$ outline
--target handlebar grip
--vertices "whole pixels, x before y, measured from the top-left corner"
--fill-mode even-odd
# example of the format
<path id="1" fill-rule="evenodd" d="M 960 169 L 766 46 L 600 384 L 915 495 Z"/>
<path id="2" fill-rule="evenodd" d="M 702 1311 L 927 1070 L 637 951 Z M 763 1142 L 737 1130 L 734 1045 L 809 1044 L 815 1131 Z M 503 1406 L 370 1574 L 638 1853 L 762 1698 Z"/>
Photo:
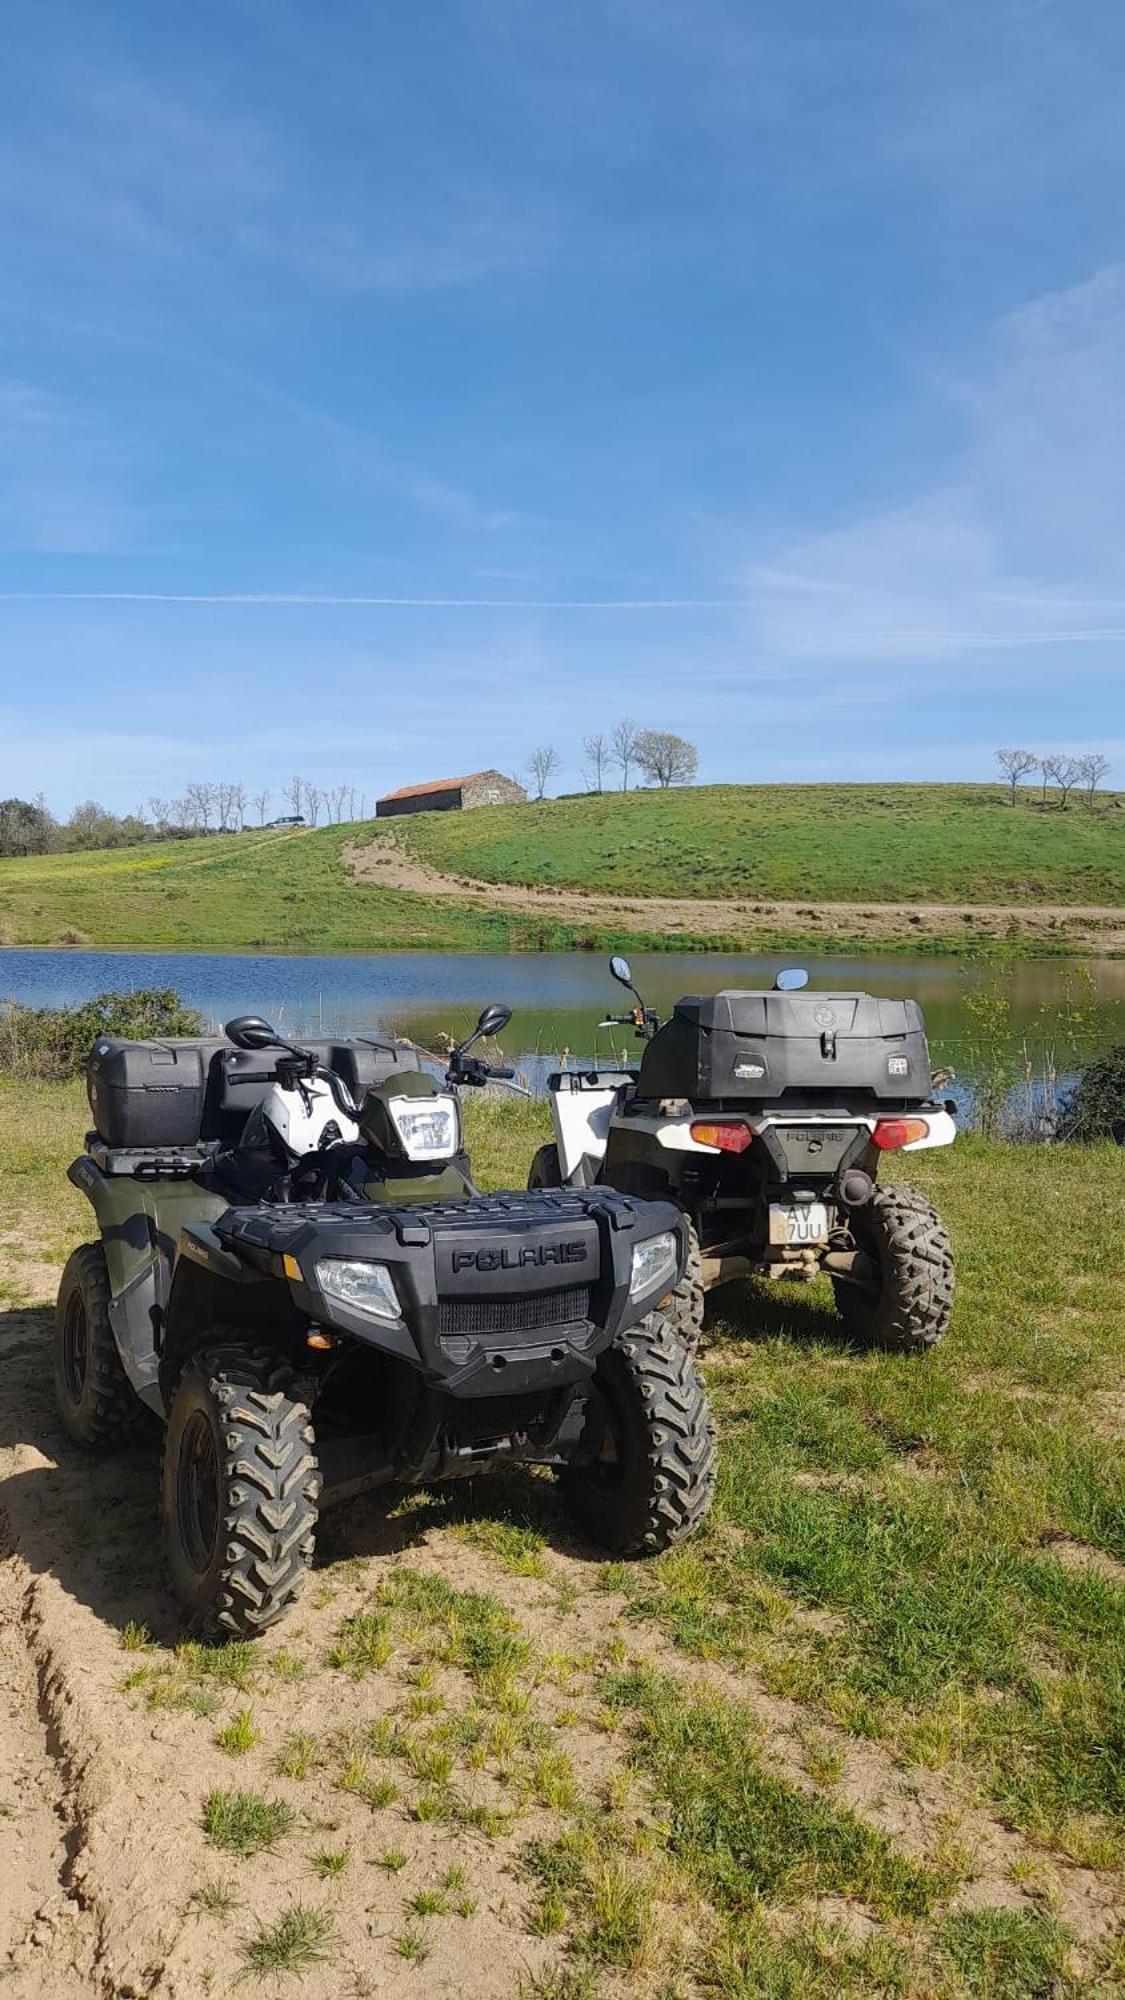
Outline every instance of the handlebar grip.
<path id="1" fill-rule="evenodd" d="M 498 1066 L 492 1067 L 490 1074 L 494 1077 L 503 1080 L 511 1080 L 515 1078 L 516 1072 L 514 1066 Z"/>

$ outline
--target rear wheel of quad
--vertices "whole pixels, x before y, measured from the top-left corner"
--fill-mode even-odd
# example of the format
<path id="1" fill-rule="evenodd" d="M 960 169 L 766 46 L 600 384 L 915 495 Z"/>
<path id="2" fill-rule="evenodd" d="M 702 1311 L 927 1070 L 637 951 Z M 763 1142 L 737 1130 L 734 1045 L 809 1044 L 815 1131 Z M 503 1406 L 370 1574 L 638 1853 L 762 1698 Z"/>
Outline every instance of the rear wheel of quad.
<path id="1" fill-rule="evenodd" d="M 715 1484 L 715 1433 L 709 1409 L 693 1356 L 667 1317 L 655 1312 L 615 1340 L 599 1361 L 587 1410 L 585 1444 L 597 1452 L 591 1463 L 571 1465 L 561 1476 L 564 1493 L 576 1520 L 595 1542 L 623 1557 L 656 1554 L 684 1538 L 700 1524 L 710 1508 Z"/>
<path id="2" fill-rule="evenodd" d="M 836 1306 L 849 1332 L 860 1340 L 898 1352 L 922 1354 L 937 1344 L 946 1332 L 951 1312 L 954 1284 L 953 1256 L 949 1238 L 937 1212 L 919 1192 L 906 1186 L 876 1187 L 870 1202 L 849 1216 L 853 1239 L 874 1268 L 870 1285 L 833 1279 Z"/>
<path id="3" fill-rule="evenodd" d="M 88 1449 L 107 1449 L 127 1443 L 144 1425 L 146 1415 L 129 1382 L 120 1360 L 109 1317 L 110 1287 L 104 1252 L 100 1242 L 77 1247 L 66 1264 L 58 1293 L 54 1340 L 54 1378 L 57 1407 L 68 1436 Z"/>
<path id="4" fill-rule="evenodd" d="M 167 1563 L 172 1587 L 192 1630 L 252 1638 L 279 1619 L 298 1596 L 313 1555 L 320 1483 L 310 1411 L 297 1393 L 292 1371 L 270 1353 L 220 1338 L 189 1360 L 175 1388 L 166 1432 L 162 1486 L 162 1513 Z"/>

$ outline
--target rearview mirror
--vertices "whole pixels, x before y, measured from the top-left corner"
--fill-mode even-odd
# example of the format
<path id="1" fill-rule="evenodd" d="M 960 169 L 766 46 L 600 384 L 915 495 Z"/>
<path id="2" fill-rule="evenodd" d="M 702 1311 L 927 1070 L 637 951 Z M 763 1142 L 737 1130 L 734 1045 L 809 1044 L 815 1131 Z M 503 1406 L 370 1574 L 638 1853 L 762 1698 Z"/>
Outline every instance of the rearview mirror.
<path id="1" fill-rule="evenodd" d="M 508 1024 L 512 1017 L 512 1009 L 503 1003 L 490 1003 L 481 1013 L 475 1031 L 476 1036 L 493 1037 L 499 1034 Z"/>
<path id="2" fill-rule="evenodd" d="M 279 1046 L 279 1037 L 276 1030 L 261 1017 L 249 1015 L 234 1018 L 224 1026 L 224 1034 L 237 1047 L 249 1050 Z"/>
<path id="3" fill-rule="evenodd" d="M 809 978 L 808 971 L 798 968 L 787 968 L 778 972 L 775 979 L 775 990 L 784 992 L 800 990 L 807 986 Z"/>
<path id="4" fill-rule="evenodd" d="M 610 961 L 610 971 L 615 980 L 632 990 L 633 985 L 630 964 L 624 956 L 614 955 Z"/>

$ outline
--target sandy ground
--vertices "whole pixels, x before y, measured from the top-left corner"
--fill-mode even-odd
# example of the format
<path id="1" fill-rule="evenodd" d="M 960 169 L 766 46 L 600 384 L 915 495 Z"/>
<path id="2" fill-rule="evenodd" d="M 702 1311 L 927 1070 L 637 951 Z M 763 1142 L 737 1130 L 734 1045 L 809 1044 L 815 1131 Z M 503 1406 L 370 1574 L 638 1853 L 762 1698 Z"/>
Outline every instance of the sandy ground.
<path id="1" fill-rule="evenodd" d="M 354 1680 L 325 1658 L 344 1618 L 364 1604 L 377 1581 L 405 1567 L 500 1596 L 532 1640 L 545 1670 L 531 1690 L 532 1711 L 570 1758 L 583 1797 L 598 1802 L 622 1775 L 623 1745 L 604 1725 L 592 1669 L 609 1645 L 695 1680 L 701 1676 L 746 1703 L 772 1766 L 806 1788 L 810 1740 L 840 1756 L 841 1774 L 832 1794 L 920 1858 L 954 1839 L 972 1856 L 971 1874 L 955 1899 L 962 1907 L 1031 1908 L 1042 1895 L 1087 1942 L 1120 1921 L 1120 1884 L 1093 1871 L 1056 1864 L 958 1790 L 952 1775 L 898 1766 L 888 1749 L 816 1724 L 796 1704 L 767 1693 L 754 1675 L 678 1660 L 655 1627 L 631 1622 L 559 1515 L 539 1576 L 514 1575 L 494 1554 L 467 1541 L 439 1504 L 388 1511 L 381 1495 L 327 1516 L 316 1570 L 295 1613 L 264 1642 L 249 1693 L 219 1687 L 213 1715 L 151 1703 L 147 1690 L 123 1685 L 136 1666 L 168 1664 L 179 1633 L 161 1576 L 155 1518 L 158 1439 L 100 1459 L 77 1452 L 58 1430 L 50 1388 L 51 1268 L 20 1259 L 15 1267 L 28 1304 L 0 1310 L 0 1989 L 23 2000 L 78 1994 L 170 2000 L 256 1989 L 239 1983 L 243 1942 L 293 1900 L 331 1911 L 333 1956 L 292 1989 L 313 2000 L 351 1996 L 513 1996 L 564 1961 L 565 1939 L 534 1936 L 526 1926 L 531 1894 L 520 1859 L 526 1841 L 563 1825 L 559 1813 L 523 1798 L 518 1818 L 496 1836 L 413 1817 L 411 1783 L 381 1808 L 343 1789 L 328 1770 L 302 1780 L 278 1774 L 276 1756 L 288 1732 L 362 1728 L 418 1699 L 417 1658 L 399 1651 L 385 1669 Z M 211 1786 L 246 1786 L 292 1805 L 295 1825 L 273 1852 L 242 1860 L 206 1845 L 201 1805 Z M 406 1905 L 453 1866 L 463 1870 L 466 1907 L 413 1922 Z M 236 1762 L 216 1745 L 216 1729 L 248 1702 L 261 1740 Z M 499 1769 L 457 1779 L 480 1802 L 513 1808 Z M 659 1994 L 670 1987 L 644 1972 L 600 1981 L 600 1994 Z M 432 1691 L 455 1714 L 471 1693 L 457 1670 L 443 1668 Z M 337 1879 L 317 1880 L 311 1858 L 318 1849 L 347 1846 L 351 1860 Z M 192 1902 L 204 1883 L 227 1883 L 235 1906 L 221 1917 Z M 863 1935 L 870 1916 L 835 1899 L 820 1912 Z M 420 1928 L 431 1950 L 423 1965 L 403 1960 L 395 1941 Z M 155 1645 L 142 1653 L 122 1649 L 128 1622 L 144 1622 Z M 389 1848 L 404 1857 L 396 1873 L 380 1864 Z M 674 1990 L 687 1997 L 700 1990 L 685 1976 Z M 0 1254 L 0 1277 L 11 1277 L 13 1256 Z"/>
<path id="2" fill-rule="evenodd" d="M 629 897 L 556 888 L 489 883 L 446 875 L 415 858 L 388 833 L 367 845 L 344 848 L 343 859 L 357 880 L 514 913 L 656 934 L 729 937 L 781 931 L 863 946 L 864 942 L 915 944 L 923 937 L 993 940 L 1014 937 L 1098 956 L 1125 952 L 1125 909 L 1109 907 L 1077 907 L 1032 903 L 1009 905 L 832 902 L 826 903 Z"/>

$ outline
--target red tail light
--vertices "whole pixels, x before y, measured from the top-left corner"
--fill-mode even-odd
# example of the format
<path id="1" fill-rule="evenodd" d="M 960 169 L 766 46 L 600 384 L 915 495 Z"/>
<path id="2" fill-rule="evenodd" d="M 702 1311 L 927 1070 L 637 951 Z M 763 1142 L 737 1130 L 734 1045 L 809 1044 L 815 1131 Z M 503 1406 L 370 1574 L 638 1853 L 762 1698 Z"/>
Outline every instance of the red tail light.
<path id="1" fill-rule="evenodd" d="M 929 1131 L 928 1122 L 922 1118 L 904 1118 L 900 1119 L 881 1119 L 876 1123 L 872 1136 L 874 1145 L 881 1150 L 896 1150 L 925 1138 Z"/>
<path id="2" fill-rule="evenodd" d="M 743 1122 L 693 1122 L 690 1127 L 690 1135 L 694 1141 L 721 1151 L 740 1154 L 750 1146 L 753 1136 L 751 1128 Z"/>

